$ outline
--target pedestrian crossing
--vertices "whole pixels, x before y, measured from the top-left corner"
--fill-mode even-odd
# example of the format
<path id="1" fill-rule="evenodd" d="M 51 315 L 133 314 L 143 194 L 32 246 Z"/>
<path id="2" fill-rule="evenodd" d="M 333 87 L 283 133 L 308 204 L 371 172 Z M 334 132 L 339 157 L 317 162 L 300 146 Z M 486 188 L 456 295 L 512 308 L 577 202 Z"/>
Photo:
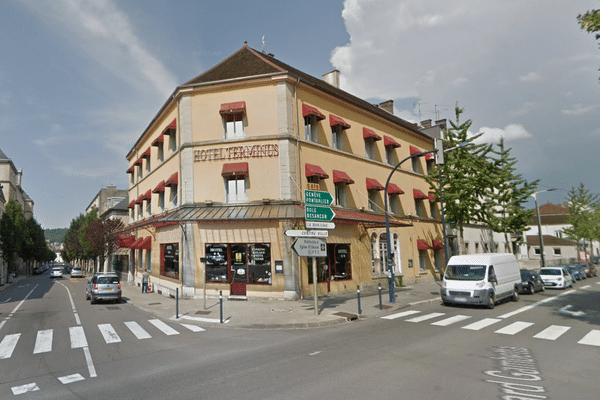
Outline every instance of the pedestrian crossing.
<path id="1" fill-rule="evenodd" d="M 169 336 L 178 335 L 182 332 L 158 319 L 151 319 L 142 324 L 135 321 L 125 321 L 122 326 L 119 325 L 116 327 L 109 323 L 98 324 L 97 327 L 101 336 L 107 344 L 121 343 L 122 339 L 118 332 L 122 334 L 129 332 L 138 340 L 149 339 L 158 335 L 165 335 Z M 55 329 L 46 329 L 37 331 L 33 348 L 33 354 L 41 354 L 51 352 L 53 348 L 53 344 L 57 337 L 61 338 L 66 335 L 55 334 Z M 22 336 L 22 333 L 6 334 L 0 343 L 0 360 L 11 358 Z M 88 348 L 88 341 L 83 326 L 68 327 L 68 336 L 71 349 Z M 196 333 L 205 330 L 197 325 L 187 324 L 178 324 L 186 331 L 190 331 Z"/>
<path id="2" fill-rule="evenodd" d="M 526 330 L 533 331 L 536 324 L 532 322 L 524 321 L 517 321 L 501 327 L 496 325 L 507 320 L 500 318 L 483 318 L 473 322 L 468 323 L 472 316 L 464 315 L 458 315 L 443 317 L 447 314 L 438 312 L 426 313 L 415 310 L 409 310 L 381 317 L 382 319 L 391 320 L 402 319 L 404 322 L 417 323 L 429 322 L 431 326 L 438 326 L 445 327 L 466 322 L 466 324 L 459 327 L 466 330 L 479 331 L 487 328 L 494 329 L 494 333 L 504 335 L 515 335 Z M 553 341 L 558 339 L 572 328 L 568 326 L 556 325 L 551 325 L 532 335 L 533 338 L 544 340 Z M 591 330 L 576 343 L 584 345 L 600 346 L 600 330 Z M 492 328 L 495 324 L 496 328 Z"/>

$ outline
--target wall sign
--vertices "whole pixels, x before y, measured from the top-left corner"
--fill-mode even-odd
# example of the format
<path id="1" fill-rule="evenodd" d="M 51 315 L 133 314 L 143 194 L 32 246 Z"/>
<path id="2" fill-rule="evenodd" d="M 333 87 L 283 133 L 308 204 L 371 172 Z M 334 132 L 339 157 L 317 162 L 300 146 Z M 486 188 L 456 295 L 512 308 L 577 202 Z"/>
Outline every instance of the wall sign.
<path id="1" fill-rule="evenodd" d="M 275 157 L 279 157 L 279 149 L 277 144 L 264 144 L 262 145 L 236 146 L 217 148 L 194 150 L 194 162 L 199 162 L 221 160 L 229 160 L 255 158 Z"/>

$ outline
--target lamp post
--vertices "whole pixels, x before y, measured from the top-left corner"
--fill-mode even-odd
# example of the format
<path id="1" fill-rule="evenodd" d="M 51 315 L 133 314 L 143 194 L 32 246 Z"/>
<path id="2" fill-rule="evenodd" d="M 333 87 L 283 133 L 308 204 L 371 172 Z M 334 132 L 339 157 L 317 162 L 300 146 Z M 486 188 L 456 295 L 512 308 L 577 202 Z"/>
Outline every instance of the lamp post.
<path id="1" fill-rule="evenodd" d="M 549 189 L 535 192 L 531 195 L 534 198 L 537 215 L 538 231 L 540 246 L 541 268 L 545 268 L 545 263 L 544 248 L 542 231 L 540 213 L 538 204 L 537 195 L 539 193 L 547 192 L 557 190 L 554 188 Z"/>
<path id="2" fill-rule="evenodd" d="M 432 153 L 438 153 L 435 161 L 439 164 L 444 164 L 443 153 L 449 152 L 461 147 L 464 147 L 470 144 L 469 142 L 463 142 L 454 147 L 444 150 L 442 140 L 437 140 L 436 138 L 435 145 L 436 149 L 429 151 L 413 154 L 399 162 L 390 173 L 386 181 L 384 194 L 385 202 L 385 221 L 386 229 L 387 263 L 389 278 L 389 299 L 390 303 L 395 303 L 395 280 L 392 257 L 389 220 L 388 201 L 388 187 L 393 173 L 406 161 L 410 159 L 420 157 Z M 444 245 L 447 246 L 447 241 L 444 230 Z M 447 250 L 446 252 L 446 258 L 447 256 Z"/>

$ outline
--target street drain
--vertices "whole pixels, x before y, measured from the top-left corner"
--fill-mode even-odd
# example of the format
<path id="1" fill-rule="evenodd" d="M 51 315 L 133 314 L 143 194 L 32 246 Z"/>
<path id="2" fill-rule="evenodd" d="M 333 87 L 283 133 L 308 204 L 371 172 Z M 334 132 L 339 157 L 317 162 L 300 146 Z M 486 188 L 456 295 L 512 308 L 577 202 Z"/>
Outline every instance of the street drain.
<path id="1" fill-rule="evenodd" d="M 346 318 L 347 321 L 353 321 L 358 319 L 358 315 L 344 312 L 338 312 L 333 314 L 333 315 L 340 316 Z"/>

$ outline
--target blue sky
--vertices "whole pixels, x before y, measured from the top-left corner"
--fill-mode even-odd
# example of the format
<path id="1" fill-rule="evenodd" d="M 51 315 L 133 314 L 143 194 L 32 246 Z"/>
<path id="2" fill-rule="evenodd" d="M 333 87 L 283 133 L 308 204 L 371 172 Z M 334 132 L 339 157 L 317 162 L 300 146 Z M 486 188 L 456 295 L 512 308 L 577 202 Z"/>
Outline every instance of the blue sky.
<path id="1" fill-rule="evenodd" d="M 204 72 L 242 47 L 245 41 L 259 51 L 264 34 L 267 53 L 317 78 L 337 67 L 341 72 L 343 89 L 375 103 L 393 98 L 396 114 L 410 121 L 444 118 L 454 119 L 453 110 L 457 103 L 466 110 L 464 116 L 473 120 L 472 133 L 483 131 L 490 142 L 503 135 L 526 180 L 541 179 L 540 189 L 555 188 L 560 190 L 539 195 L 540 203 L 565 201 L 566 191 L 582 182 L 595 193 L 600 193 L 600 182 L 597 178 L 600 131 L 598 120 L 600 51 L 593 36 L 578 29 L 576 15 L 600 6 L 597 0 L 508 0 L 502 1 L 448 0 L 246 1 L 212 1 L 15 0 L 0 2 L 0 54 L 0 148 L 23 172 L 23 187 L 35 202 L 34 215 L 44 228 L 67 227 L 72 218 L 83 212 L 97 192 L 111 183 L 127 189 L 125 156 L 176 86 Z"/>

